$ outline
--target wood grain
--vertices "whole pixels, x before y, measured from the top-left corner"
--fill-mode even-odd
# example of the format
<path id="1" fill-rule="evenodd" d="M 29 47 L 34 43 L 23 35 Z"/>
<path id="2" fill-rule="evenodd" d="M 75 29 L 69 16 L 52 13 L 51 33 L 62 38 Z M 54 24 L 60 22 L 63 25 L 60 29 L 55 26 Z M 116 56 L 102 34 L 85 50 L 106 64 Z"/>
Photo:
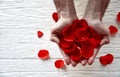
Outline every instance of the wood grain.
<path id="1" fill-rule="evenodd" d="M 53 0 L 0 0 L 0 77 L 120 77 L 120 32 L 113 38 L 112 36 L 111 39 L 111 43 L 108 45 L 103 46 L 96 58 L 95 62 L 92 66 L 88 66 L 88 65 L 84 67 L 79 64 L 75 67 L 70 66 L 72 65 L 66 66 L 66 69 L 56 69 L 54 66 L 54 61 L 57 59 L 63 59 L 63 58 L 56 44 L 50 41 L 50 28 L 56 23 L 52 20 L 51 16 L 52 12 L 56 11 L 56 10 L 52 1 Z M 116 23 L 115 18 L 116 20 L 116 15 L 120 10 L 120 1 L 118 0 L 111 0 L 111 1 L 107 10 L 104 17 L 103 21 L 107 28 L 108 26 L 112 24 L 116 26 L 120 29 L 120 25 Z M 112 64 L 109 65 L 104 67 L 99 62 L 99 58 L 101 55 L 105 55 L 107 53 L 111 53 L 113 54 L 115 58 Z M 86 5 L 88 0 L 75 0 L 75 5 L 79 18 L 82 18 L 85 8 Z M 48 49 L 50 53 L 50 59 L 49 59 L 45 61 L 42 60 L 37 57 L 37 54 L 40 49 Z M 38 38 L 36 34 L 37 30 L 41 30 L 44 34 L 43 38 Z"/>

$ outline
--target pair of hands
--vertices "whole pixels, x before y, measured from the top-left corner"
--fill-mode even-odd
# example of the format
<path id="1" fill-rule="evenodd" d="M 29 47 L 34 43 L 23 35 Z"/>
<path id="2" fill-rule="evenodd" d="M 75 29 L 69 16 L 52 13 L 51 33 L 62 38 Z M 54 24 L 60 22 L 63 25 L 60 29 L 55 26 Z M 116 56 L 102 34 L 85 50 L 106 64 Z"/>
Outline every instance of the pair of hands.
<path id="1" fill-rule="evenodd" d="M 103 21 L 97 20 L 87 20 L 89 26 L 90 24 L 96 32 L 97 33 L 98 33 L 103 36 L 103 39 L 102 39 L 99 47 L 94 50 L 94 52 L 93 56 L 88 59 L 84 59 L 78 62 L 82 65 L 85 66 L 87 64 L 91 65 L 94 61 L 96 56 L 97 56 L 98 53 L 100 49 L 104 44 L 108 44 L 109 42 L 109 34 L 108 29 L 106 29 L 103 23 L 101 22 Z M 52 41 L 59 45 L 60 40 L 58 36 L 59 36 L 64 27 L 66 27 L 66 25 L 71 24 L 73 23 L 71 22 L 73 22 L 75 18 L 63 18 L 65 19 L 62 18 L 60 19 L 59 19 L 57 23 L 51 28 L 51 39 L 50 37 L 51 41 Z M 63 55 L 64 59 L 66 63 L 66 64 L 70 65 L 68 64 L 72 64 L 72 66 L 76 66 L 78 63 L 70 59 L 70 57 L 66 54 L 65 54 L 63 50 L 59 47 L 62 55 Z M 77 17 L 76 18 L 77 20 Z"/>

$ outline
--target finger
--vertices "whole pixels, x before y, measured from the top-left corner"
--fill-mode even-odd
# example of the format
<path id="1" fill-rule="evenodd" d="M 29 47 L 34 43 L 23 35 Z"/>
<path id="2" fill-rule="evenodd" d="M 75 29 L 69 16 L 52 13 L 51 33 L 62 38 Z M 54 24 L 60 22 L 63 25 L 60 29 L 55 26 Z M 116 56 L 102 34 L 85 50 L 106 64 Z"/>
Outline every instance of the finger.
<path id="1" fill-rule="evenodd" d="M 95 49 L 94 52 L 93 56 L 88 59 L 88 64 L 91 65 L 92 65 L 95 59 L 95 58 L 97 55 L 100 49 L 100 47 L 99 47 Z"/>
<path id="2" fill-rule="evenodd" d="M 51 41 L 56 43 L 59 44 L 60 40 L 59 39 L 56 35 L 51 35 L 50 41 L 51 39 Z"/>
<path id="3" fill-rule="evenodd" d="M 75 61 L 71 60 L 71 63 L 74 68 L 77 64 Z"/>
<path id="4" fill-rule="evenodd" d="M 97 47 L 99 48 L 95 48 L 94 53 L 92 57 L 94 57 L 95 58 L 99 52 L 101 47 Z"/>
<path id="5" fill-rule="evenodd" d="M 84 66 L 86 65 L 88 61 L 86 60 L 88 59 L 84 59 L 81 61 L 81 65 Z"/>
<path id="6" fill-rule="evenodd" d="M 60 49 L 61 53 L 62 54 L 67 65 L 69 65 L 71 62 L 70 58 L 67 54 L 66 55 L 62 49 Z"/>
<path id="7" fill-rule="evenodd" d="M 52 36 L 51 36 L 50 40 L 53 42 L 57 43 L 58 45 L 60 41 L 58 37 Z"/>
<path id="8" fill-rule="evenodd" d="M 95 59 L 95 57 L 90 57 L 88 60 L 88 64 L 91 65 L 92 65 Z"/>
<path id="9" fill-rule="evenodd" d="M 104 37 L 100 44 L 100 47 L 99 47 L 94 50 L 94 53 L 92 57 L 88 59 L 88 64 L 91 65 L 92 65 L 95 59 L 95 58 L 99 52 L 102 45 L 110 43 L 109 42 L 109 37 L 107 36 L 105 37 Z"/>
<path id="10" fill-rule="evenodd" d="M 68 56 L 64 56 L 65 63 L 68 65 L 71 63 L 70 58 Z"/>

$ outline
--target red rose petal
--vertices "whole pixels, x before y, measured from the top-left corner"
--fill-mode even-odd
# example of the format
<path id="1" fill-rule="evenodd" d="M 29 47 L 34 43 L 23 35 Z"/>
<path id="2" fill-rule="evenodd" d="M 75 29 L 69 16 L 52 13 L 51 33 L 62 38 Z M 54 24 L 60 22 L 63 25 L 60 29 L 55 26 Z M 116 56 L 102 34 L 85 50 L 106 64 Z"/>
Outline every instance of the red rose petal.
<path id="1" fill-rule="evenodd" d="M 74 41 L 74 42 L 77 47 L 81 47 L 81 43 L 77 41 Z"/>
<path id="2" fill-rule="evenodd" d="M 115 26 L 112 25 L 110 26 L 109 27 L 110 34 L 115 34 L 119 31 L 118 30 Z"/>
<path id="3" fill-rule="evenodd" d="M 62 49 L 68 49 L 72 47 L 73 47 L 74 44 L 73 41 L 61 40 L 60 39 L 60 44 L 59 44 Z"/>
<path id="4" fill-rule="evenodd" d="M 88 28 L 88 24 L 86 20 L 84 19 L 82 19 L 80 20 L 81 24 L 80 25 L 87 29 Z"/>
<path id="5" fill-rule="evenodd" d="M 43 32 L 41 31 L 37 31 L 37 35 L 39 39 L 40 38 L 43 36 Z"/>
<path id="6" fill-rule="evenodd" d="M 73 41 L 66 40 L 62 39 L 60 39 L 60 41 L 59 45 L 62 50 L 67 54 L 68 54 L 68 55 L 73 53 L 73 49 L 75 45 Z"/>
<path id="7" fill-rule="evenodd" d="M 71 55 L 70 57 L 73 61 L 78 62 L 80 61 L 80 56 L 78 55 Z"/>
<path id="8" fill-rule="evenodd" d="M 81 42 L 79 41 L 84 41 L 88 39 L 89 35 L 89 33 L 85 30 L 87 29 L 82 28 L 78 30 L 76 30 L 75 35 L 76 39 L 77 37 L 77 41 Z"/>
<path id="9" fill-rule="evenodd" d="M 74 39 L 74 32 L 75 32 L 74 28 L 70 25 L 69 25 L 65 27 L 62 31 L 63 38 L 66 40 L 70 40 L 73 41 Z"/>
<path id="10" fill-rule="evenodd" d="M 95 43 L 96 43 L 94 38 L 88 38 L 87 40 L 83 41 L 80 42 L 83 49 L 84 48 L 94 48 L 95 46 L 94 47 Z"/>
<path id="11" fill-rule="evenodd" d="M 67 53 L 65 54 L 70 55 L 74 53 L 73 49 L 63 49 L 64 53 Z"/>
<path id="12" fill-rule="evenodd" d="M 56 60 L 54 64 L 56 68 L 63 68 L 65 65 L 63 60 Z"/>
<path id="13" fill-rule="evenodd" d="M 99 60 L 102 65 L 112 64 L 110 63 L 112 63 L 114 58 L 112 54 L 108 54 L 104 56 L 101 56 L 99 59 Z"/>
<path id="14" fill-rule="evenodd" d="M 99 46 L 102 39 L 102 36 L 97 33 L 91 26 L 88 26 L 88 24 L 86 20 L 82 19 L 81 20 L 77 19 L 71 24 L 73 25 L 68 25 L 62 30 L 60 40 L 60 46 L 62 50 L 63 48 L 63 50 L 73 61 L 77 62 L 81 60 L 81 56 L 83 58 L 87 58 L 87 59 L 93 56 L 94 50 L 95 48 Z M 81 48 L 81 50 L 77 49 L 77 47 Z"/>
<path id="15" fill-rule="evenodd" d="M 38 52 L 38 57 L 40 57 L 41 59 L 45 59 L 44 60 L 49 58 L 49 54 L 48 50 L 43 49 Z"/>
<path id="16" fill-rule="evenodd" d="M 118 12 L 116 20 L 119 22 L 120 22 L 120 12 Z"/>
<path id="17" fill-rule="evenodd" d="M 100 43 L 102 39 L 98 39 L 99 37 L 100 36 L 95 36 L 97 37 L 94 37 L 88 40 L 92 41 L 91 42 L 91 46 L 94 48 L 96 48 L 100 46 Z"/>
<path id="18" fill-rule="evenodd" d="M 82 28 L 87 29 L 88 27 L 87 21 L 85 19 L 81 19 L 81 20 L 76 19 L 73 23 L 73 27 L 76 29 L 78 29 Z"/>
<path id="19" fill-rule="evenodd" d="M 72 41 L 61 39 L 59 45 L 62 49 L 71 49 L 69 48 L 74 47 L 74 42 Z"/>
<path id="20" fill-rule="evenodd" d="M 92 57 L 94 52 L 94 49 L 95 45 L 94 47 L 95 42 L 93 38 L 90 38 L 86 40 L 81 42 L 81 45 L 82 57 L 87 58 L 88 58 Z"/>
<path id="21" fill-rule="evenodd" d="M 82 57 L 84 58 L 88 58 L 92 57 L 94 52 L 94 48 L 88 48 L 90 47 L 86 48 L 88 47 L 80 49 L 82 50 Z"/>
<path id="22" fill-rule="evenodd" d="M 55 11 L 52 15 L 53 20 L 56 22 L 57 22 L 59 18 L 58 17 L 57 11 L 56 13 Z"/>
<path id="23" fill-rule="evenodd" d="M 107 59 L 107 63 L 110 64 L 112 63 L 114 58 L 112 54 L 108 54 L 106 55 Z"/>
<path id="24" fill-rule="evenodd" d="M 73 61 L 78 62 L 80 61 L 81 57 L 81 48 L 77 47 L 75 47 L 73 51 L 74 51 L 73 55 L 72 53 L 70 57 Z"/>
<path id="25" fill-rule="evenodd" d="M 81 23 L 79 19 L 75 19 L 77 20 L 74 20 L 72 26 L 76 29 L 78 29 L 82 27 L 81 25 L 80 27 L 80 23 Z"/>
<path id="26" fill-rule="evenodd" d="M 106 60 L 105 56 L 100 56 L 99 60 L 101 64 L 105 66 L 105 65 L 109 64 L 107 62 L 107 58 Z"/>

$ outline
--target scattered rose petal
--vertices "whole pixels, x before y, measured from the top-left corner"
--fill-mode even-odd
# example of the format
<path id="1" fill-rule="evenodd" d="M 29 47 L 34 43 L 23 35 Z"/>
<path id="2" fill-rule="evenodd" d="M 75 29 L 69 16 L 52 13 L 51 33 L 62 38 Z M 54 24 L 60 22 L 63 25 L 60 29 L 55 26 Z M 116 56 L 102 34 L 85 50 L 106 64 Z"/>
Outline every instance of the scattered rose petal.
<path id="1" fill-rule="evenodd" d="M 57 12 L 53 12 L 52 17 L 55 22 L 57 22 L 59 18 L 58 19 L 58 15 Z"/>
<path id="2" fill-rule="evenodd" d="M 108 54 L 106 55 L 107 59 L 107 63 L 110 64 L 112 63 L 114 58 L 112 54 Z"/>
<path id="3" fill-rule="evenodd" d="M 110 24 L 109 29 L 111 36 L 112 34 L 116 34 L 118 31 L 117 27 L 116 27 L 112 25 L 111 26 Z"/>
<path id="4" fill-rule="evenodd" d="M 104 56 L 100 56 L 99 60 L 102 65 L 112 64 L 110 63 L 112 63 L 114 58 L 112 54 L 108 54 Z"/>
<path id="5" fill-rule="evenodd" d="M 107 60 L 105 56 L 100 56 L 99 60 L 101 64 L 105 66 L 106 64 L 107 66 Z"/>
<path id="6" fill-rule="evenodd" d="M 39 39 L 40 38 L 43 36 L 43 32 L 41 31 L 37 31 L 37 35 Z"/>
<path id="7" fill-rule="evenodd" d="M 54 64 L 56 68 L 63 68 L 65 66 L 64 61 L 60 59 L 61 60 L 56 60 Z"/>
<path id="8" fill-rule="evenodd" d="M 39 57 L 44 60 L 49 58 L 49 54 L 48 50 L 42 49 L 43 50 L 39 50 L 38 54 L 38 58 Z"/>
<path id="9" fill-rule="evenodd" d="M 117 21 L 120 22 L 120 12 L 118 12 L 117 17 Z"/>

